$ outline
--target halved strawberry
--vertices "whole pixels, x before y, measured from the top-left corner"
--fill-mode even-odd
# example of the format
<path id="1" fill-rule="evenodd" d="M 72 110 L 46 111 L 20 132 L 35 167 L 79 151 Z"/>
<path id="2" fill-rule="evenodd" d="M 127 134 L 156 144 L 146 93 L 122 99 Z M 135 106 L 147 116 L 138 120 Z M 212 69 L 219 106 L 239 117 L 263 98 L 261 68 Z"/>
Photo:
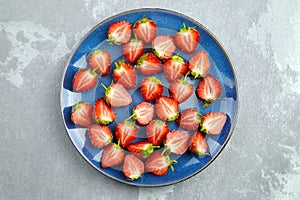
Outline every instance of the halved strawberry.
<path id="1" fill-rule="evenodd" d="M 124 121 L 117 124 L 115 130 L 116 139 L 120 141 L 120 146 L 125 147 L 127 147 L 130 143 L 131 141 L 136 139 L 137 137 L 139 128 L 132 122 L 128 121 Z"/>
<path id="2" fill-rule="evenodd" d="M 154 54 L 150 52 L 151 53 L 146 53 L 141 56 L 137 62 L 136 66 L 143 75 L 147 76 L 154 75 L 161 72 L 163 68 L 163 66 L 161 62 Z"/>
<path id="3" fill-rule="evenodd" d="M 189 69 L 191 73 L 194 78 L 205 77 L 207 74 L 210 68 L 210 63 L 208 55 L 204 50 L 200 50 L 200 51 L 191 58 L 190 57 L 189 64 Z"/>
<path id="4" fill-rule="evenodd" d="M 222 88 L 221 85 L 215 77 L 209 74 L 201 80 L 200 81 L 197 88 L 196 92 L 198 96 L 199 97 L 205 101 L 204 108 L 206 108 L 212 103 L 220 96 L 222 92 Z"/>
<path id="5" fill-rule="evenodd" d="M 71 119 L 74 124 L 79 125 L 85 127 L 87 127 L 91 125 L 92 123 L 92 118 L 91 120 L 92 112 L 92 107 L 89 103 L 85 102 L 80 102 L 76 104 L 72 107 Z"/>
<path id="6" fill-rule="evenodd" d="M 124 87 L 123 85 L 116 83 L 114 84 L 113 82 L 108 88 L 102 83 L 101 82 L 102 87 L 106 90 L 105 93 L 105 99 L 108 104 L 114 107 L 118 107 L 127 106 L 132 103 L 132 98 L 128 92 Z"/>
<path id="7" fill-rule="evenodd" d="M 153 153 L 155 148 L 160 148 L 160 146 L 153 146 L 153 144 L 148 141 L 141 141 L 133 143 L 128 146 L 127 145 L 127 150 L 133 153 L 139 157 L 140 158 L 146 158 L 151 154 Z"/>
<path id="8" fill-rule="evenodd" d="M 114 121 L 116 116 L 115 112 L 110 106 L 106 104 L 105 100 L 102 98 L 98 98 L 95 103 L 93 112 L 93 116 L 96 121 L 100 124 L 106 125 Z"/>
<path id="9" fill-rule="evenodd" d="M 123 161 L 125 156 L 125 152 L 124 151 L 119 145 L 119 144 L 112 143 L 110 144 L 104 148 L 101 159 L 101 166 L 104 168 L 112 167 L 121 164 Z"/>
<path id="10" fill-rule="evenodd" d="M 88 134 L 92 144 L 96 147 L 98 148 L 102 148 L 106 146 L 112 142 L 113 136 L 112 132 L 108 126 L 100 125 L 90 125 L 88 129 Z"/>
<path id="11" fill-rule="evenodd" d="M 200 132 L 198 131 L 197 130 L 191 138 L 189 149 L 192 152 L 200 156 L 205 155 L 211 155 L 207 152 L 208 150 L 208 145 L 203 134 Z"/>
<path id="12" fill-rule="evenodd" d="M 173 55 L 173 56 L 166 60 L 166 61 L 164 64 L 164 72 L 167 79 L 170 82 L 174 81 L 174 80 L 182 78 L 188 71 L 188 65 L 181 57 L 177 55 Z"/>
<path id="13" fill-rule="evenodd" d="M 178 102 L 176 101 L 171 98 L 164 96 L 160 96 L 160 97 L 156 99 L 156 113 L 159 118 L 163 120 L 172 121 L 176 120 L 178 116 Z"/>
<path id="14" fill-rule="evenodd" d="M 172 36 L 158 36 L 153 40 L 152 47 L 153 51 L 155 55 L 161 59 L 167 59 L 171 57 L 175 51 L 176 49 L 176 47 L 174 43 L 173 38 Z"/>
<path id="15" fill-rule="evenodd" d="M 195 28 L 186 26 L 184 22 L 183 24 L 183 28 L 182 28 L 177 32 L 175 36 L 174 41 L 177 47 L 181 49 L 183 51 L 188 54 L 192 54 L 196 49 L 199 41 L 200 41 L 200 34 Z"/>
<path id="16" fill-rule="evenodd" d="M 171 83 L 169 88 L 170 96 L 179 103 L 181 103 L 188 99 L 193 93 L 193 85 L 187 82 L 186 80 L 187 76 L 190 73 L 188 73 L 184 76 L 186 77 L 182 80 L 178 79 L 174 81 Z"/>
<path id="17" fill-rule="evenodd" d="M 73 86 L 73 90 L 77 92 L 84 92 L 93 88 L 97 85 L 97 76 L 96 69 L 93 70 L 89 69 L 79 69 L 75 74 L 73 78 L 72 84 Z"/>
<path id="18" fill-rule="evenodd" d="M 165 155 L 158 151 L 157 151 L 152 154 L 151 154 L 145 163 L 145 167 L 147 172 L 150 172 L 156 175 L 157 175 L 161 176 L 166 174 L 169 168 L 170 167 L 173 173 L 174 171 L 174 167 L 171 165 L 177 163 L 177 161 L 175 160 L 171 160 L 169 156 Z"/>
<path id="19" fill-rule="evenodd" d="M 148 139 L 152 144 L 156 146 L 160 145 L 165 138 L 165 137 L 169 131 L 169 129 L 168 125 L 164 122 L 160 120 L 154 120 L 148 124 L 146 130 L 146 132 Z"/>
<path id="20" fill-rule="evenodd" d="M 133 111 L 133 115 L 131 116 L 134 120 L 138 122 L 138 124 L 143 126 L 149 124 L 150 120 L 151 122 L 154 116 L 155 112 L 155 110 L 154 105 L 151 104 L 147 102 L 141 102 L 135 107 Z"/>
<path id="21" fill-rule="evenodd" d="M 115 63 L 116 67 L 113 72 L 113 76 L 115 81 L 120 84 L 122 84 L 125 88 L 132 89 L 136 86 L 136 72 L 134 68 L 130 65 L 126 63 L 125 62 L 124 60 L 120 60 L 117 64 L 117 62 Z"/>
<path id="22" fill-rule="evenodd" d="M 208 134 L 215 135 L 219 135 L 222 130 L 227 118 L 227 116 L 225 113 L 221 112 L 208 112 L 210 113 L 206 113 L 203 117 L 202 124 L 201 132 L 202 131 Z"/>
<path id="23" fill-rule="evenodd" d="M 155 22 L 149 18 L 147 18 L 144 14 L 144 17 L 140 20 L 137 21 L 133 26 L 133 31 L 137 38 L 141 40 L 146 44 L 151 42 L 156 36 L 157 30 L 157 26 Z"/>
<path id="24" fill-rule="evenodd" d="M 113 23 L 109 26 L 108 33 L 108 42 L 111 43 L 116 44 L 118 45 L 127 43 L 130 40 L 131 36 L 131 23 L 128 21 L 124 20 L 122 21 L 118 21 Z"/>
<path id="25" fill-rule="evenodd" d="M 103 50 L 95 50 L 90 54 L 88 62 L 91 68 L 97 68 L 97 72 L 102 76 L 106 76 L 109 72 L 110 70 L 110 66 L 111 60 L 110 55 L 107 51 Z"/>
<path id="26" fill-rule="evenodd" d="M 133 155 L 127 154 L 124 160 L 122 171 L 126 178 L 130 180 L 135 180 L 141 177 L 144 171 L 144 163 L 139 159 Z"/>
<path id="27" fill-rule="evenodd" d="M 162 95 L 164 88 L 160 80 L 157 78 L 153 76 L 152 77 L 148 77 L 143 80 L 140 86 L 141 93 L 144 99 L 144 100 L 148 101 L 152 101 Z"/>
<path id="28" fill-rule="evenodd" d="M 188 108 L 188 109 L 183 110 L 180 114 L 177 120 L 177 123 L 179 127 L 184 128 L 188 130 L 197 130 L 201 122 L 201 117 L 202 117 L 200 113 L 199 113 L 197 109 L 192 108 Z"/>
<path id="29" fill-rule="evenodd" d="M 136 62 L 143 54 L 145 49 L 144 45 L 142 41 L 137 39 L 131 39 L 130 42 L 126 43 L 123 48 L 123 52 L 125 57 L 128 62 L 132 63 L 136 63 Z"/>
<path id="30" fill-rule="evenodd" d="M 180 155 L 184 154 L 187 150 L 189 146 L 190 135 L 189 134 L 187 131 L 179 130 L 174 130 L 172 131 L 171 131 L 166 135 L 165 146 L 163 153 L 165 152 L 172 153 Z"/>

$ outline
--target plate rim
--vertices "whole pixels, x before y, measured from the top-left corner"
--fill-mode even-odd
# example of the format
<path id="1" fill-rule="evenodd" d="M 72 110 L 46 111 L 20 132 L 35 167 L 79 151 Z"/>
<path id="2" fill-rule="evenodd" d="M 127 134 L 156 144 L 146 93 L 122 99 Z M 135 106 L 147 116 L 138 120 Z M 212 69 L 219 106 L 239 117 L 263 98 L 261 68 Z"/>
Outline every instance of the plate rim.
<path id="1" fill-rule="evenodd" d="M 229 142 L 233 134 L 237 122 L 239 107 L 239 102 L 238 81 L 235 68 L 232 63 L 232 61 L 228 53 L 225 49 L 223 45 L 212 32 L 201 23 L 188 15 L 182 13 L 171 9 L 162 8 L 158 7 L 146 7 L 144 8 L 139 8 L 131 9 L 120 12 L 115 13 L 108 17 L 95 24 L 91 29 L 83 35 L 73 48 L 66 63 L 63 74 L 62 73 L 60 92 L 60 107 L 62 118 L 63 123 L 65 127 L 68 137 L 79 154 L 83 157 L 85 161 L 89 163 L 94 169 L 113 180 L 129 185 L 140 187 L 162 187 L 171 185 L 179 183 L 184 181 L 198 174 L 203 171 L 214 162 L 216 158 L 220 156 L 221 153 L 225 148 Z M 196 171 L 181 179 L 165 183 L 153 184 L 146 184 L 131 182 L 127 182 L 123 180 L 117 178 L 101 170 L 94 165 L 83 153 L 77 146 L 71 136 L 68 128 L 66 122 L 63 111 L 62 100 L 64 79 L 69 65 L 75 53 L 87 37 L 100 26 L 108 21 L 117 17 L 135 12 L 141 12 L 139 11 L 152 12 L 162 12 L 177 15 L 190 21 L 205 31 L 217 44 L 224 55 L 231 68 L 235 86 L 236 96 L 236 109 L 234 113 L 234 117 L 231 121 L 231 126 L 228 135 L 226 139 L 222 145 L 213 158 L 206 163 L 203 167 Z"/>

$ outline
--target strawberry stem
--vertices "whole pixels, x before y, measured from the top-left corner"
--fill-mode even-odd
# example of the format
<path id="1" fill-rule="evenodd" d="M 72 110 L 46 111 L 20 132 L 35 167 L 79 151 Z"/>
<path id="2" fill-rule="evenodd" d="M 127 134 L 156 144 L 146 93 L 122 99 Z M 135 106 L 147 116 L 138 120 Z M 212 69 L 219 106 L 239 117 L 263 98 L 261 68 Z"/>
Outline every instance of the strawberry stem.
<path id="1" fill-rule="evenodd" d="M 119 69 L 120 67 L 117 61 L 116 63 L 115 61 L 116 69 Z"/>
<path id="2" fill-rule="evenodd" d="M 212 101 L 210 100 L 207 101 L 206 100 L 203 106 L 204 109 L 205 107 L 205 109 L 209 107 L 211 105 Z"/>
<path id="3" fill-rule="evenodd" d="M 179 55 L 174 55 L 170 57 L 172 58 L 171 59 L 177 62 L 184 63 L 183 57 L 182 59 Z"/>
<path id="4" fill-rule="evenodd" d="M 172 171 L 173 173 L 174 171 L 173 163 L 174 164 L 178 163 L 177 162 L 177 160 L 171 160 L 170 163 L 170 167 Z"/>
<path id="5" fill-rule="evenodd" d="M 170 157 L 168 156 L 166 156 L 167 162 L 168 163 L 170 168 L 171 168 L 172 172 L 174 172 L 174 168 L 172 164 L 176 164 L 178 162 L 175 160 L 170 160 Z"/>
<path id="6" fill-rule="evenodd" d="M 183 81 L 186 82 L 188 82 L 186 80 L 188 75 L 191 73 L 189 72 L 187 72 L 184 77 Z"/>
<path id="7" fill-rule="evenodd" d="M 136 117 L 136 114 L 134 112 L 132 115 L 125 119 L 125 121 L 127 121 L 131 119 Z"/>
<path id="8" fill-rule="evenodd" d="M 120 138 L 117 143 L 116 145 L 114 142 L 114 146 L 118 149 L 122 148 L 120 146 Z"/>
<path id="9" fill-rule="evenodd" d="M 166 146 L 164 150 L 162 151 L 161 155 L 169 155 L 170 153 L 170 148 Z M 165 154 L 166 153 L 168 154 Z"/>
<path id="10" fill-rule="evenodd" d="M 197 115 L 198 119 L 197 120 L 202 127 L 202 118 L 203 118 L 202 114 L 198 112 L 197 114 L 198 116 Z"/>
<path id="11" fill-rule="evenodd" d="M 147 158 L 152 152 L 153 154 L 154 149 L 156 148 L 160 148 L 160 146 L 154 146 L 151 144 L 149 145 L 148 146 L 145 150 L 142 150 L 143 155 L 144 153 L 144 158 Z"/>
<path id="12" fill-rule="evenodd" d="M 169 165 L 171 169 L 172 172 L 174 172 L 174 168 L 173 165 Z"/>
<path id="13" fill-rule="evenodd" d="M 201 128 L 200 131 L 206 133 L 208 133 L 208 130 L 202 125 L 204 124 L 201 124 Z"/>
<path id="14" fill-rule="evenodd" d="M 187 30 L 187 27 L 183 21 L 182 25 L 183 23 L 183 29 L 186 30 Z"/>
<path id="15" fill-rule="evenodd" d="M 101 82 L 101 86 L 106 90 L 109 89 L 102 83 Z"/>
<path id="16" fill-rule="evenodd" d="M 212 155 L 208 152 L 206 152 L 202 155 L 209 156 L 210 156 Z"/>
<path id="17" fill-rule="evenodd" d="M 92 68 L 92 72 L 96 73 L 96 72 L 99 68 L 99 66 L 97 67 L 93 69 Z"/>

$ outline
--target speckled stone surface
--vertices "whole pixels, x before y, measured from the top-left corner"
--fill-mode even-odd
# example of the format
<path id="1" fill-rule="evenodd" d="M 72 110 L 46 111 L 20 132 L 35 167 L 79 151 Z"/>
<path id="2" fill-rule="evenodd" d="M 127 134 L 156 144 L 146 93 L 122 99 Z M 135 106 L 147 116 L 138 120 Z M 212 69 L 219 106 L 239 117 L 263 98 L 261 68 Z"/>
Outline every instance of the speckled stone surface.
<path id="1" fill-rule="evenodd" d="M 289 200 L 300 200 L 300 147 L 299 142 L 300 126 L 300 2 L 296 0 L 284 2 L 280 0 L 226 1 L 204 1 L 192 0 L 186 1 L 162 0 L 142 1 L 116 0 L 52 1 L 16 0 L 8 1 L 0 0 L 0 100 L 1 104 L 0 115 L 0 199 L 150 199 L 179 199 L 229 199 L 258 200 L 262 199 Z M 66 133 L 61 117 L 59 101 L 62 73 L 72 50 L 85 33 L 97 23 L 114 14 L 127 10 L 142 7 L 159 7 L 179 11 L 199 21 L 214 33 L 224 46 L 231 58 L 238 78 L 240 104 L 237 124 L 229 144 L 215 162 L 201 173 L 185 181 L 172 186 L 157 188 L 141 188 L 130 186 L 111 180 L 92 168 L 76 151 Z"/>

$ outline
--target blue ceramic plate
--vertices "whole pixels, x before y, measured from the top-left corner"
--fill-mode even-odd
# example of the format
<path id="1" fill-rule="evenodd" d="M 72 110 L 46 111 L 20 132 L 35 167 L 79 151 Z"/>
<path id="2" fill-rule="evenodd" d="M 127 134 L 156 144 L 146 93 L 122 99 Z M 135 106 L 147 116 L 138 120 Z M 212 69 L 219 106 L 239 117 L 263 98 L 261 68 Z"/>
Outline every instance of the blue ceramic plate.
<path id="1" fill-rule="evenodd" d="M 102 173 L 109 177 L 127 184 L 142 186 L 160 186 L 172 184 L 182 181 L 198 173 L 208 166 L 220 153 L 228 141 L 232 133 L 237 112 L 237 85 L 233 69 L 229 59 L 223 48 L 213 35 L 204 26 L 192 19 L 182 14 L 172 11 L 160 9 L 139 9 L 122 13 L 109 18 L 95 26 L 91 31 L 89 31 L 74 51 L 67 65 L 63 78 L 61 90 L 61 109 L 66 129 L 70 138 L 74 145 L 83 157 L 95 168 Z M 89 55 L 93 50 L 98 49 L 106 50 L 110 53 L 112 62 L 110 74 L 98 80 L 108 86 L 112 80 L 112 72 L 115 67 L 113 63 L 123 58 L 122 46 L 114 45 L 110 44 L 106 41 L 108 28 L 111 23 L 122 20 L 127 20 L 134 24 L 137 20 L 141 19 L 144 14 L 156 22 L 158 29 L 157 35 L 174 35 L 182 26 L 183 21 L 188 26 L 195 27 L 199 32 L 201 36 L 196 52 L 202 49 L 208 53 L 211 65 L 209 73 L 216 77 L 222 85 L 222 93 L 219 99 L 213 103 L 210 107 L 203 109 L 203 102 L 194 94 L 186 101 L 179 105 L 179 112 L 184 109 L 191 107 L 197 108 L 202 115 L 208 112 L 224 112 L 227 116 L 227 120 L 221 132 L 218 136 L 205 135 L 211 156 L 202 156 L 200 157 L 188 152 L 181 156 L 177 157 L 171 156 L 172 159 L 177 159 L 178 163 L 174 165 L 175 171 L 173 172 L 169 169 L 166 175 L 162 176 L 158 176 L 148 173 L 144 173 L 140 179 L 134 181 L 127 180 L 121 170 L 123 166 L 119 166 L 112 168 L 102 168 L 99 163 L 102 155 L 102 149 L 98 149 L 92 146 L 89 139 L 86 128 L 79 127 L 72 123 L 70 117 L 72 106 L 78 102 L 85 101 L 93 105 L 96 99 L 104 96 L 104 90 L 99 83 L 93 90 L 82 93 L 74 92 L 72 86 L 72 80 L 75 73 L 81 68 L 88 68 L 87 60 Z M 143 100 L 139 89 L 128 90 L 134 99 L 131 106 L 115 109 L 117 116 L 116 121 L 109 126 L 113 131 L 117 122 L 121 122 L 129 116 L 133 107 Z M 164 76 L 164 72 L 156 75 L 163 83 L 166 88 L 170 85 Z M 195 54 L 187 55 L 177 49 L 176 51 L 187 61 Z M 139 136 L 138 140 L 145 138 L 145 128 L 141 127 L 139 131 Z M 137 87 L 145 77 L 137 72 Z M 168 124 L 170 129 L 179 129 L 174 121 Z M 188 79 L 188 82 L 193 83 L 196 89 L 199 79 Z M 169 96 L 167 88 L 163 94 Z"/>

